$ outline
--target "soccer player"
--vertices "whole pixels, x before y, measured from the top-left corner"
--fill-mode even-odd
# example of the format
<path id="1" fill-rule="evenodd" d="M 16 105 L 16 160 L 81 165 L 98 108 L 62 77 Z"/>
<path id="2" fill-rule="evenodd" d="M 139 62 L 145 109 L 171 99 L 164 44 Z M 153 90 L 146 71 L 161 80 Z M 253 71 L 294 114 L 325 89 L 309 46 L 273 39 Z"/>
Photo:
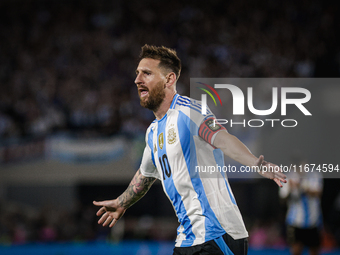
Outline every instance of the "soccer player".
<path id="1" fill-rule="evenodd" d="M 307 172 L 305 168 L 307 162 L 304 158 L 296 159 L 294 156 L 294 162 L 296 165 L 296 172 L 288 173 L 288 184 L 282 189 L 280 189 L 280 197 L 287 200 L 288 208 L 286 217 L 287 233 L 286 231 L 288 245 L 290 246 L 291 254 L 294 255 L 301 255 L 303 251 L 304 247 L 308 247 L 310 255 L 315 255 L 319 254 L 320 246 L 321 242 L 320 229 L 322 225 L 321 197 L 323 186 L 322 174 L 317 171 Z"/>
<path id="2" fill-rule="evenodd" d="M 146 136 L 146 144 L 140 168 L 136 173 L 128 187 L 117 199 L 92 203 L 101 207 L 96 214 L 101 217 L 98 222 L 104 226 L 114 226 L 128 208 L 144 196 L 156 179 L 161 180 L 165 192 L 174 208 L 180 224 L 173 254 L 247 254 L 248 245 L 247 240 L 248 235 L 239 210 L 227 179 L 223 172 L 219 173 L 219 178 L 207 178 L 201 173 L 195 171 L 195 166 L 224 166 L 223 153 L 244 165 L 251 166 L 265 166 L 278 167 L 273 164 L 265 161 L 263 156 L 257 157 L 253 155 L 243 143 L 233 135 L 229 134 L 222 125 L 211 125 L 215 117 L 208 108 L 206 116 L 202 115 L 200 102 L 194 100 L 176 93 L 176 83 L 180 75 L 181 67 L 181 62 L 174 50 L 168 48 L 145 45 L 142 49 L 139 64 L 136 70 L 136 83 L 141 105 L 153 111 L 156 118 L 147 129 Z M 259 172 L 265 177 L 273 180 L 281 187 L 285 181 L 285 175 L 280 172 L 268 172 Z"/>

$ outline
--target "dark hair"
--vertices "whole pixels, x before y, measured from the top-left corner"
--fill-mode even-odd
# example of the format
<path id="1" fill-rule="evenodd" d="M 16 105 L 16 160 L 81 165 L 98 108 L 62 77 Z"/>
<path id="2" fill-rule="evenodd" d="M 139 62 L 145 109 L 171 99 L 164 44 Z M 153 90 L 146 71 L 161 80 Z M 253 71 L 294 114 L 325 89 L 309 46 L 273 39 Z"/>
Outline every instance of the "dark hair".
<path id="1" fill-rule="evenodd" d="M 158 60 L 160 60 L 159 67 L 161 67 L 170 70 L 175 73 L 177 79 L 179 78 L 181 70 L 181 60 L 179 59 L 175 50 L 168 48 L 164 46 L 157 46 L 149 45 L 145 44 L 142 48 L 139 58 L 139 61 L 145 58 L 150 58 Z"/>

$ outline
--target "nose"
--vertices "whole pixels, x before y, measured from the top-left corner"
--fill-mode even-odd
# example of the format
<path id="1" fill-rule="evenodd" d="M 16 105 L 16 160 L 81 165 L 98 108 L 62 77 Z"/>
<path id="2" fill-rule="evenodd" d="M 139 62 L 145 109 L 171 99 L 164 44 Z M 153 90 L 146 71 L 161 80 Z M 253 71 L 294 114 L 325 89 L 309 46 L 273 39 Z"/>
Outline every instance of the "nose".
<path id="1" fill-rule="evenodd" d="M 141 73 L 140 73 L 138 74 L 137 75 L 134 82 L 135 82 L 136 85 L 138 85 L 143 82 L 142 81 Z"/>

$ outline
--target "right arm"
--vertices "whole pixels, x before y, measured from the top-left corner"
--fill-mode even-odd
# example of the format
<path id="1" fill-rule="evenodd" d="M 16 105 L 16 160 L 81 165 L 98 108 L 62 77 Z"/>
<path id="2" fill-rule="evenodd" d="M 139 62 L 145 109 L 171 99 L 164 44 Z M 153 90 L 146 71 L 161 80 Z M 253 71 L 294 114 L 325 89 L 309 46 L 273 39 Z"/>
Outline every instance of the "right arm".
<path id="1" fill-rule="evenodd" d="M 144 196 L 150 188 L 154 182 L 155 182 L 156 178 L 143 176 L 139 168 L 128 187 L 117 199 L 98 202 L 94 201 L 94 205 L 98 206 L 102 206 L 98 211 L 96 215 L 101 217 L 98 222 L 98 224 L 102 224 L 103 226 L 107 226 L 112 227 L 116 224 L 117 220 L 122 217 L 126 210 Z"/>
<path id="2" fill-rule="evenodd" d="M 133 205 L 135 203 L 145 195 L 152 185 L 155 182 L 156 178 L 143 176 L 140 170 L 140 168 L 136 173 L 125 192 L 121 194 L 118 198 L 118 205 L 126 209 Z"/>

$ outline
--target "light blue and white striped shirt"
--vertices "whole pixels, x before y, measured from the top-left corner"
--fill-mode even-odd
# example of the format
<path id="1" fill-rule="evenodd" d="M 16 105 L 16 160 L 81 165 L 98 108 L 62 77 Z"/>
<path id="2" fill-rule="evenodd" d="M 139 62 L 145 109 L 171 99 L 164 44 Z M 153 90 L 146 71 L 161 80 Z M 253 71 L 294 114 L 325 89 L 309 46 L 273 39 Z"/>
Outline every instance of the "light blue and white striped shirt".
<path id="1" fill-rule="evenodd" d="M 214 116 L 207 108 L 207 116 L 201 115 L 201 102 L 176 94 L 168 111 L 162 119 L 153 121 L 146 133 L 146 144 L 140 169 L 143 175 L 160 179 L 165 193 L 171 202 L 177 215 L 180 225 L 177 230 L 176 247 L 185 247 L 197 245 L 221 236 L 227 233 L 235 239 L 246 238 L 248 235 L 239 210 L 229 184 L 225 173 L 221 172 L 210 173 L 197 171 L 196 166 L 224 166 L 224 156 L 222 151 L 214 147 L 198 136 L 198 130 L 203 121 Z"/>

